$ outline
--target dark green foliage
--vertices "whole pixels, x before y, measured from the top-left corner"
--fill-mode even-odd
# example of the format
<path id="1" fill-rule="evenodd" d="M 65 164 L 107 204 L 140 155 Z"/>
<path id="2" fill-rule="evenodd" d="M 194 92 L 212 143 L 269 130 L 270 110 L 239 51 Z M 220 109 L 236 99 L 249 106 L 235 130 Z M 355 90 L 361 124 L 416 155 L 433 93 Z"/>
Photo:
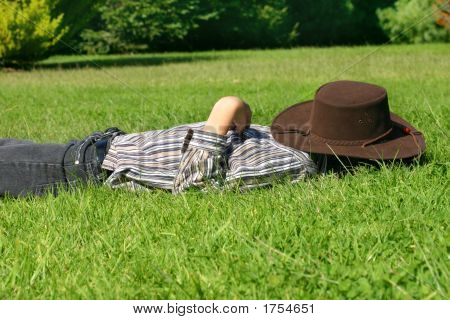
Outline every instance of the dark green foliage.
<path id="1" fill-rule="evenodd" d="M 84 40 L 83 49 L 88 52 L 127 52 L 152 50 L 165 48 L 173 43 L 182 39 L 196 26 L 196 20 L 201 19 L 198 14 L 199 0 L 156 0 L 152 1 L 132 0 L 107 0 L 98 8 L 99 19 L 98 24 L 92 29 L 85 30 L 81 35 Z"/>
<path id="2" fill-rule="evenodd" d="M 92 23 L 92 28 L 83 32 L 82 37 L 84 41 L 83 47 L 84 51 L 97 53 L 164 50 L 226 48 L 240 48 L 284 46 L 291 43 L 296 37 L 295 28 L 296 24 L 289 16 L 288 9 L 284 0 L 266 0 L 262 1 L 248 0 L 241 1 L 201 0 L 161 0 L 149 2 L 140 0 L 106 0 L 105 4 L 99 7 L 99 23 Z"/>
<path id="3" fill-rule="evenodd" d="M 80 47 L 84 52 L 95 53 L 221 49 L 285 47 L 300 45 L 331 45 L 377 43 L 385 42 L 404 31 L 414 22 L 421 19 L 424 5 L 405 5 L 408 1 L 382 0 L 345 0 L 341 1 L 321 0 L 158 0 L 151 1 L 137 0 L 114 0 L 84 1 L 72 3 L 67 0 L 60 0 L 56 13 L 70 11 L 69 17 L 65 18 L 66 23 L 72 24 L 67 39 L 83 39 Z M 433 22 L 432 16 L 428 27 L 412 29 L 416 38 L 423 38 L 427 41 L 443 40 L 442 33 Z M 414 7 L 413 13 L 404 15 L 404 7 Z M 426 0 L 429 8 L 434 0 Z M 88 22 L 89 27 L 80 32 Z M 405 41 L 405 37 L 399 37 L 399 41 Z M 418 4 L 419 0 L 411 2 Z M 380 19 L 384 27 L 380 26 Z"/>
<path id="4" fill-rule="evenodd" d="M 56 0 L 51 2 L 51 14 L 53 18 L 63 17 L 56 32 L 65 31 L 59 43 L 53 44 L 46 54 L 55 53 L 126 53 L 156 51 L 181 51 L 223 49 L 288 47 L 302 45 L 320 46 L 377 43 L 383 43 L 390 40 L 394 42 L 420 42 L 449 41 L 450 33 L 445 27 L 450 19 L 447 13 L 431 15 L 438 2 L 444 6 L 445 0 L 343 0 L 339 1 L 327 0 L 151 0 L 82 0 L 78 1 Z"/>
<path id="5" fill-rule="evenodd" d="M 299 35 L 296 43 L 303 45 L 326 45 L 343 44 L 376 43 L 382 42 L 387 39 L 383 32 L 379 26 L 376 14 L 376 9 L 392 4 L 395 0 L 350 0 L 340 1 L 318 0 L 288 0 L 291 18 L 299 22 Z"/>
<path id="6" fill-rule="evenodd" d="M 84 31 L 82 36 L 84 40 L 83 47 L 84 51 L 101 53 L 114 52 L 221 49 L 228 48 L 283 47 L 295 45 L 324 45 L 337 44 L 380 43 L 388 39 L 379 25 L 376 10 L 393 4 L 395 0 L 375 0 L 370 2 L 361 0 L 332 1 L 326 0 L 229 0 L 159 0 L 150 2 L 139 0 L 108 0 L 99 7 L 97 21 L 91 24 L 90 30 Z"/>
<path id="7" fill-rule="evenodd" d="M 298 25 L 289 15 L 289 8 L 286 0 L 233 0 L 229 1 L 217 0 L 209 1 L 201 0 L 203 16 L 208 18 L 198 21 L 198 28 L 189 34 L 185 43 L 188 48 L 193 49 L 206 49 L 270 47 L 286 46 L 294 43 L 297 36 L 296 30 Z"/>
<path id="8" fill-rule="evenodd" d="M 76 48 L 81 39 L 80 35 L 83 30 L 89 26 L 98 14 L 97 7 L 106 1 L 104 0 L 57 0 L 52 11 L 52 15 L 56 17 L 63 13 L 63 20 L 62 18 L 61 28 L 66 28 L 67 31 L 53 51 L 60 53 L 64 52 L 67 53 L 73 53 L 71 47 Z"/>

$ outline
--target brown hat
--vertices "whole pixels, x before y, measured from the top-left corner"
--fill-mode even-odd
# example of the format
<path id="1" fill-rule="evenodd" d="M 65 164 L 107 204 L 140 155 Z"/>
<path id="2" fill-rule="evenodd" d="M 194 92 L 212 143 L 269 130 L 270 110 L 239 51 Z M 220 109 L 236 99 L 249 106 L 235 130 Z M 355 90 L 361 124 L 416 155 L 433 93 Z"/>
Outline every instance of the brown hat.
<path id="1" fill-rule="evenodd" d="M 425 149 L 425 143 L 423 135 L 403 119 L 389 111 L 387 92 L 383 87 L 366 83 L 351 81 L 336 81 L 321 86 L 317 91 L 313 100 L 296 104 L 281 112 L 274 120 L 271 127 L 271 131 L 275 140 L 287 146 L 311 153 L 336 155 L 367 159 L 398 159 L 409 158 L 421 154 Z"/>

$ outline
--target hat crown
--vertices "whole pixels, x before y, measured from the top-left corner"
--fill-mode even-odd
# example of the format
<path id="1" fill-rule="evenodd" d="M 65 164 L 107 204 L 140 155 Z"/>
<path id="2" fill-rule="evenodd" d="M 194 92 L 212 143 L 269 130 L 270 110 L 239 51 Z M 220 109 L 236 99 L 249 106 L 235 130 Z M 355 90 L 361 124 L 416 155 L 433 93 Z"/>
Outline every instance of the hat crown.
<path id="1" fill-rule="evenodd" d="M 325 85 L 319 88 L 316 93 L 314 101 L 314 107 L 311 113 L 309 122 L 310 132 L 325 139 L 354 141 L 357 140 L 366 140 L 375 138 L 383 134 L 392 127 L 390 116 L 387 93 L 384 88 L 371 84 L 352 81 L 336 81 Z"/>

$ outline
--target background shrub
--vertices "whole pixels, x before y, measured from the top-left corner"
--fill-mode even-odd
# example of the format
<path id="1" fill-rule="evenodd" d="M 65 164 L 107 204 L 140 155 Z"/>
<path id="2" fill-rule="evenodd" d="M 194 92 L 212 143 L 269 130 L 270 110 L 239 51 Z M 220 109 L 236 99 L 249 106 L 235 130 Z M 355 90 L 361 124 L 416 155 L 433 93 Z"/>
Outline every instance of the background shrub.
<path id="1" fill-rule="evenodd" d="M 346 0 L 342 1 L 320 0 L 157 0 L 153 1 L 135 0 L 106 0 L 98 7 L 97 14 L 91 22 L 89 28 L 82 33 L 82 49 L 86 52 L 93 53 L 180 50 L 195 50 L 284 47 L 299 45 L 321 45 L 379 43 L 388 39 L 380 25 L 376 13 L 378 9 L 394 4 L 395 0 Z"/>
<path id="2" fill-rule="evenodd" d="M 412 43 L 450 41 L 450 5 L 448 0 L 230 0 L 20 0 L 1 0 L 0 5 L 0 64 L 21 64 L 33 62 L 56 53 L 68 54 L 81 53 L 124 53 L 139 52 L 288 47 L 302 45 L 326 46 L 335 45 L 376 44 L 388 41 Z"/>
<path id="3" fill-rule="evenodd" d="M 84 42 L 82 48 L 88 52 L 126 52 L 154 50 L 166 47 L 172 43 L 183 39 L 196 25 L 196 20 L 201 19 L 198 14 L 199 0 L 154 0 L 150 1 L 134 0 L 105 0 L 98 8 L 99 19 L 91 24 L 91 28 L 84 31 L 81 35 Z"/>
<path id="4" fill-rule="evenodd" d="M 90 24 L 97 19 L 98 13 L 98 9 L 106 0 L 53 0 L 54 5 L 51 11 L 52 17 L 56 18 L 63 15 L 59 28 L 66 30 L 61 39 L 52 50 L 52 53 L 75 53 L 69 47 L 79 49 L 79 44 L 81 41 L 81 34 L 84 29 L 88 28 Z"/>
<path id="5" fill-rule="evenodd" d="M 437 24 L 439 10 L 437 6 L 443 3 L 433 0 L 398 0 L 394 7 L 378 10 L 378 16 L 382 27 L 386 32 L 392 42 L 401 43 L 423 43 L 441 41 L 449 41 L 450 37 L 449 30 L 444 27 Z"/>
<path id="6" fill-rule="evenodd" d="M 231 0 L 227 1 L 219 0 L 201 0 L 200 13 L 203 18 L 197 21 L 198 27 L 192 30 L 188 35 L 183 43 L 185 49 L 197 50 L 210 49 L 236 49 L 234 48 L 276 47 L 294 45 L 297 37 L 297 33 L 298 23 L 291 18 L 288 6 L 286 0 Z"/>
<path id="7" fill-rule="evenodd" d="M 384 42 L 388 39 L 381 28 L 380 28 L 376 11 L 379 8 L 383 8 L 393 4 L 395 0 L 342 0 L 338 1 L 322 0 L 288 0 L 288 4 L 290 13 L 290 18 L 299 24 L 298 36 L 296 40 L 296 44 L 301 45 L 344 45 L 355 44 L 378 43 Z"/>
<path id="8" fill-rule="evenodd" d="M 447 29 L 448 30 L 450 30 L 450 1 L 448 0 L 437 0 L 436 4 L 438 8 L 436 23 L 441 26 Z"/>
<path id="9" fill-rule="evenodd" d="M 0 64 L 5 65 L 23 65 L 32 63 L 45 58 L 49 55 L 49 49 L 53 47 L 65 32 L 65 29 L 58 29 L 62 19 L 62 14 L 55 18 L 51 18 L 49 3 L 45 0 L 24 0 L 22 1 L 0 1 Z"/>
<path id="10" fill-rule="evenodd" d="M 296 36 L 296 23 L 289 19 L 289 13 L 285 0 L 232 0 L 228 1 L 220 0 L 158 0 L 154 1 L 132 0 L 106 0 L 97 8 L 98 16 L 91 21 L 90 28 L 81 33 L 82 42 L 81 49 L 88 53 L 99 53 L 176 50 L 190 50 L 265 47 L 285 46 L 292 43 Z"/>

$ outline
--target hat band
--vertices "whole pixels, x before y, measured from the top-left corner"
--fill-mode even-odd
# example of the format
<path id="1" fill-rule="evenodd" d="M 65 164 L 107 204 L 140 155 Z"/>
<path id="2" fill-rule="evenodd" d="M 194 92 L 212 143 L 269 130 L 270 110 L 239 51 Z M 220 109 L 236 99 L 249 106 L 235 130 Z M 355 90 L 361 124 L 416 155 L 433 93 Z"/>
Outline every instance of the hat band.
<path id="1" fill-rule="evenodd" d="M 320 136 L 310 131 L 310 129 L 302 130 L 295 129 L 285 130 L 277 133 L 285 134 L 288 133 L 301 134 L 302 136 L 309 137 L 312 141 L 331 145 L 340 146 L 358 146 L 365 147 L 382 139 L 387 136 L 392 132 L 393 128 L 392 127 L 380 135 L 376 137 L 371 139 L 357 140 L 338 140 L 326 138 Z"/>
<path id="2" fill-rule="evenodd" d="M 341 146 L 358 146 L 365 147 L 382 139 L 387 136 L 393 131 L 392 127 L 380 135 L 376 137 L 371 139 L 357 140 L 336 140 L 322 137 L 317 135 L 312 132 L 309 132 L 310 138 L 313 141 L 330 144 L 330 145 Z"/>

